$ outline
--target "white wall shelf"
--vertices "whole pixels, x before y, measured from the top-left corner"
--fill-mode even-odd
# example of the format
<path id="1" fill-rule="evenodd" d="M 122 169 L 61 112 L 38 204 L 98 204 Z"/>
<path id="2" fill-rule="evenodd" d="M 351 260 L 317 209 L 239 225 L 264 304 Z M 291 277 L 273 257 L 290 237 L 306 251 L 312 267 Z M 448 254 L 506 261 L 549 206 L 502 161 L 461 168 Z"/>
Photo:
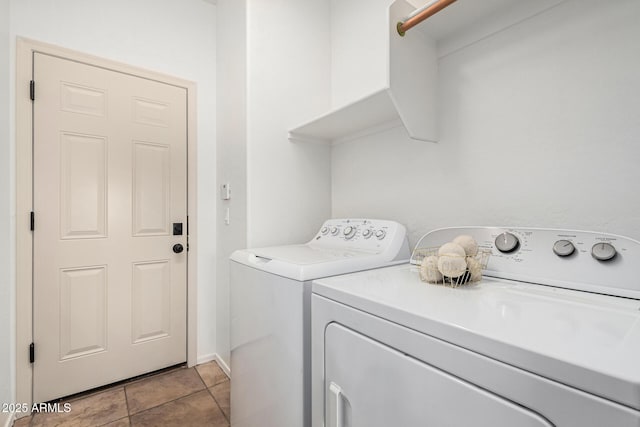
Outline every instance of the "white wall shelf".
<path id="1" fill-rule="evenodd" d="M 363 11 L 387 7 L 385 37 L 378 37 L 380 29 L 369 39 L 386 40 L 388 44 L 374 54 L 379 55 L 369 65 L 368 71 L 385 64 L 384 84 L 377 83 L 377 88 L 369 89 L 363 96 L 289 130 L 289 140 L 296 141 L 333 143 L 350 139 L 401 124 L 405 127 L 410 137 L 417 140 L 437 142 L 437 71 L 439 58 L 471 44 L 567 0 L 540 0 L 534 3 L 512 0 L 458 1 L 400 37 L 397 33 L 396 24 L 415 9 L 422 0 L 411 0 L 412 4 L 402 0 L 367 0 L 361 6 Z M 341 63 L 338 72 L 332 69 L 332 83 L 345 91 L 350 84 L 363 86 L 353 75 L 341 77 L 349 67 L 358 68 L 365 81 L 367 69 L 362 63 L 372 49 L 361 52 L 364 37 L 360 35 L 360 40 L 348 40 L 350 34 L 339 25 L 335 25 L 331 32 L 342 31 L 338 36 L 333 35 L 334 43 L 352 43 L 351 55 L 343 55 L 338 58 L 344 62 L 345 58 L 352 63 Z M 370 19 L 369 28 L 382 23 L 374 14 L 370 17 L 363 14 L 358 19 Z M 350 30 L 353 39 L 353 32 L 364 30 L 357 28 Z M 360 0 L 347 0 L 355 4 Z M 377 68 L 372 71 L 380 74 Z"/>
<path id="2" fill-rule="evenodd" d="M 384 52 L 386 67 L 386 86 L 355 101 L 320 116 L 289 130 L 289 139 L 293 141 L 324 142 L 328 143 L 348 139 L 371 128 L 379 129 L 397 126 L 400 122 L 406 128 L 412 138 L 427 141 L 436 141 L 435 94 L 437 71 L 437 55 L 434 42 L 419 31 L 410 32 L 404 37 L 398 36 L 396 28 L 397 22 L 414 10 L 413 6 L 403 0 L 397 0 L 391 6 L 387 15 L 386 37 L 388 44 Z"/>
<path id="3" fill-rule="evenodd" d="M 400 116 L 392 101 L 389 89 L 382 89 L 374 94 L 318 117 L 289 131 L 289 139 L 293 141 L 312 142 L 327 142 L 343 140 L 359 134 L 362 130 L 387 124 L 391 126 L 397 125 Z"/>

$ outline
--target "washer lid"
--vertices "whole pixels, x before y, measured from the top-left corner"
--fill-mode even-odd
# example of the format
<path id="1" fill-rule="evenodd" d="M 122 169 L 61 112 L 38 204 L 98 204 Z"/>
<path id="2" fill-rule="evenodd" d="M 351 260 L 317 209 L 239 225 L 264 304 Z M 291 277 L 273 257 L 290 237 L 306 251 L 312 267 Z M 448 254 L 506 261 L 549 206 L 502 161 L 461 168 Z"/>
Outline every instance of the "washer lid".
<path id="1" fill-rule="evenodd" d="M 499 279 L 485 279 L 476 284 L 466 285 L 455 289 L 421 282 L 416 267 L 404 265 L 313 281 L 313 292 L 339 302 L 545 377 L 640 410 L 640 301 Z"/>
<path id="2" fill-rule="evenodd" d="M 371 251 L 335 248 L 328 248 L 314 247 L 306 244 L 295 245 L 250 249 L 247 250 L 258 257 L 265 258 L 302 266 L 316 264 L 373 255 L 376 252 Z"/>
<path id="3" fill-rule="evenodd" d="M 305 281 L 375 268 L 384 267 L 407 262 L 406 258 L 398 260 L 389 260 L 385 255 L 364 250 L 316 247 L 307 244 L 302 245 L 296 245 L 239 250 L 234 252 L 231 256 L 231 260 L 248 266 L 281 276 L 300 281 Z"/>

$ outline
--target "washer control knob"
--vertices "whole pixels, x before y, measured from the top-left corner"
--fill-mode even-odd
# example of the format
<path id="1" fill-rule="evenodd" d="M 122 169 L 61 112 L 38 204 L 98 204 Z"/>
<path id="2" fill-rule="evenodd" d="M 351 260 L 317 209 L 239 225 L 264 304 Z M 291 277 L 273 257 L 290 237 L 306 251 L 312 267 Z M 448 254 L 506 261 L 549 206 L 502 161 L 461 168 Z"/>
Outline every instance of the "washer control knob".
<path id="1" fill-rule="evenodd" d="M 510 253 L 516 251 L 519 247 L 520 243 L 518 238 L 513 234 L 509 232 L 504 232 L 496 237 L 495 241 L 495 245 L 498 250 L 503 253 Z"/>
<path id="2" fill-rule="evenodd" d="M 365 239 L 369 239 L 373 234 L 373 231 L 370 229 L 364 229 L 362 233 L 362 235 Z"/>
<path id="3" fill-rule="evenodd" d="M 593 257 L 597 260 L 602 261 L 608 261 L 612 259 L 616 256 L 617 252 L 614 246 L 609 243 L 603 242 L 595 244 L 592 248 L 591 253 Z"/>
<path id="4" fill-rule="evenodd" d="M 567 240 L 559 240 L 554 243 L 553 247 L 553 251 L 557 256 L 562 257 L 566 257 L 572 255 L 575 251 L 575 246 L 571 241 Z"/>
<path id="5" fill-rule="evenodd" d="M 335 236 L 336 235 L 338 234 L 339 230 L 338 228 L 334 226 L 334 227 L 331 228 L 331 234 Z"/>
<path id="6" fill-rule="evenodd" d="M 325 226 L 323 227 L 322 227 L 320 231 L 322 235 L 326 235 L 329 231 L 329 227 Z"/>
<path id="7" fill-rule="evenodd" d="M 379 229 L 375 234 L 375 235 L 378 240 L 380 240 L 384 239 L 386 235 L 386 231 L 382 229 Z"/>
<path id="8" fill-rule="evenodd" d="M 346 239 L 350 239 L 354 237 L 356 233 L 356 228 L 352 226 L 347 226 L 343 231 L 343 233 Z"/>

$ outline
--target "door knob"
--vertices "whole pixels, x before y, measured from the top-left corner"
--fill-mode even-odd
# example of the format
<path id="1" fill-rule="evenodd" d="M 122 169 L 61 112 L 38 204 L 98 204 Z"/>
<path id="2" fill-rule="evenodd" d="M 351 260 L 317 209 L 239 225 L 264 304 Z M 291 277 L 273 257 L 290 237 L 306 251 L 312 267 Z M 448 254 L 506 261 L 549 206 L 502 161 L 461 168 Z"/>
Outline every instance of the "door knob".
<path id="1" fill-rule="evenodd" d="M 183 252 L 184 249 L 182 244 L 175 244 L 173 247 L 173 252 L 177 254 Z"/>

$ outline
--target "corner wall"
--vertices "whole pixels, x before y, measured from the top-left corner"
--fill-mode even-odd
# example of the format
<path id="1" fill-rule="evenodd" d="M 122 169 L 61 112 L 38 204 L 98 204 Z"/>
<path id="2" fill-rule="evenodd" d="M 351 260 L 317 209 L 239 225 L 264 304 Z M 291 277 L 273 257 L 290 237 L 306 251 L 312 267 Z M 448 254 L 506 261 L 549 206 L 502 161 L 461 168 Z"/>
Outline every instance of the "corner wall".
<path id="1" fill-rule="evenodd" d="M 217 350 L 222 362 L 228 366 L 230 361 L 230 340 L 228 256 L 236 249 L 297 243 L 308 241 L 330 213 L 330 146 L 324 145 L 290 143 L 287 130 L 330 109 L 330 29 L 329 0 L 280 0 L 267 2 L 260 0 L 219 0 L 220 79 L 219 94 L 219 184 L 231 183 L 231 200 L 219 202 L 219 229 L 217 291 Z M 229 226 L 223 221 L 229 207 Z M 242 34 L 246 25 L 246 39 Z M 220 195 L 219 185 L 215 192 Z"/>
<path id="2" fill-rule="evenodd" d="M 218 14 L 217 31 L 218 54 L 217 73 L 217 187 L 210 190 L 218 197 L 217 210 L 217 252 L 216 275 L 216 349 L 219 360 L 228 370 L 230 361 L 229 320 L 229 256 L 235 250 L 245 248 L 247 244 L 247 179 L 246 150 L 247 140 L 246 133 L 247 125 L 246 88 L 247 66 L 246 31 L 246 0 L 218 0 L 217 7 Z M 229 183 L 231 190 L 231 200 L 221 200 L 220 186 L 224 183 Z M 229 224 L 224 223 L 228 209 L 230 219 Z"/>
<path id="3" fill-rule="evenodd" d="M 441 138 L 438 144 L 417 142 L 409 139 L 402 127 L 333 147 L 332 156 L 333 215 L 339 217 L 376 217 L 394 219 L 408 226 L 412 246 L 424 232 L 440 227 L 460 225 L 511 225 L 583 229 L 621 234 L 640 240 L 640 200 L 637 195 L 640 178 L 640 123 L 638 116 L 640 105 L 640 2 L 628 0 L 604 3 L 594 0 L 571 0 L 439 60 L 439 102 Z"/>

